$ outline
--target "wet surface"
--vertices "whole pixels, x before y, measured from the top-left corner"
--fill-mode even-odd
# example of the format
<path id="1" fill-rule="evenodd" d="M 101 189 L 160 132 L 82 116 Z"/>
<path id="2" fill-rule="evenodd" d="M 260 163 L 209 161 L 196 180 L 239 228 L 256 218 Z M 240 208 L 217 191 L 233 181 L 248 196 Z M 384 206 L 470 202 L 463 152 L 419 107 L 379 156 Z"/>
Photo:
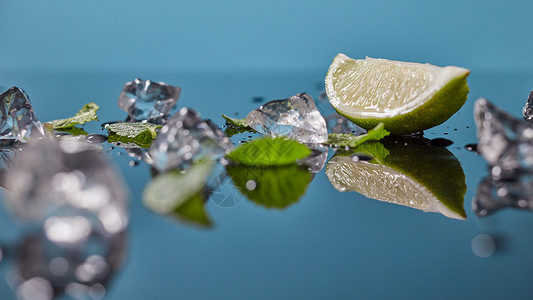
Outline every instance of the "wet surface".
<path id="1" fill-rule="evenodd" d="M 523 297 L 533 293 L 530 279 L 533 275 L 533 240 L 529 232 L 533 225 L 533 214 L 527 209 L 504 209 L 493 212 L 491 202 L 482 202 L 492 213 L 482 218 L 472 202 L 480 189 L 492 194 L 489 200 L 497 200 L 502 186 L 511 192 L 506 200 L 520 194 L 514 188 L 523 189 L 525 176 L 518 183 L 494 182 L 484 158 L 474 152 L 477 141 L 473 113 L 474 100 L 484 96 L 515 117 L 520 119 L 524 101 L 531 89 L 532 76 L 486 75 L 473 72 L 469 78 L 470 94 L 466 105 L 446 123 L 424 132 L 424 137 L 451 153 L 463 169 L 467 188 L 463 205 L 468 219 L 456 220 L 440 215 L 367 198 L 355 192 L 339 192 L 331 184 L 323 169 L 315 174 L 299 167 L 269 170 L 232 168 L 223 176 L 208 179 L 208 190 L 202 190 L 205 207 L 213 226 L 207 229 L 184 222 L 179 216 L 159 215 L 147 209 L 142 200 L 143 191 L 153 176 L 143 151 L 114 147 L 106 142 L 97 144 L 123 175 L 131 195 L 127 241 L 120 252 L 125 254 L 124 262 L 105 285 L 94 287 L 93 295 L 102 295 L 101 287 L 105 287 L 105 299 L 242 298 L 313 298 L 357 296 L 365 298 L 395 298 L 399 293 L 416 299 L 451 298 L 459 294 L 466 298 L 502 298 L 508 295 Z M 323 73 L 312 74 L 233 75 L 141 74 L 143 78 L 165 82 L 183 88 L 177 107 L 189 106 L 220 127 L 226 123 L 220 114 L 244 117 L 260 104 L 270 100 L 283 99 L 304 91 L 315 91 L 310 94 L 314 99 L 321 99 L 316 82 L 322 81 Z M 100 105 L 99 121 L 86 124 L 83 129 L 89 134 L 107 134 L 101 128 L 101 123 L 125 119 L 127 114 L 117 107 L 117 98 L 123 85 L 137 74 L 2 74 L 1 86 L 21 86 L 30 97 L 36 114 L 42 122 L 68 117 L 86 102 L 93 101 Z M 3 207 L 0 211 L 0 259 L 0 299 L 13 299 L 11 268 L 18 263 L 12 245 L 24 245 L 25 240 L 36 238 L 32 230 L 26 234 Z M 368 163 L 380 155 L 374 148 L 373 155 L 359 153 L 352 156 L 352 161 Z M 243 141 L 253 140 L 257 134 L 241 133 L 231 138 L 236 147 Z M 326 102 L 316 100 L 317 107 L 324 117 L 330 114 Z M 63 264 L 61 260 L 53 260 L 54 271 L 61 272 Z M 65 88 L 60 97 L 52 87 L 60 85 Z M 336 151 L 330 149 L 324 158 L 329 161 Z M 27 286 L 43 287 L 42 282 L 34 281 Z M 320 159 L 321 165 L 323 152 L 316 152 Z M 272 181 L 281 178 L 281 184 Z M 96 143 L 102 137 L 94 137 Z"/>

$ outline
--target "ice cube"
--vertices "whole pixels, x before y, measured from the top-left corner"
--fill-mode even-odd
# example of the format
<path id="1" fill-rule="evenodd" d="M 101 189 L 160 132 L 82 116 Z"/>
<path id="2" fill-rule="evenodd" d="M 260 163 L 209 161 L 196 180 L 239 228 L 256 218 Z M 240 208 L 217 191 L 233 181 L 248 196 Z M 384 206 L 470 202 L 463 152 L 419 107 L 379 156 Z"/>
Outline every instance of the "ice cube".
<path id="1" fill-rule="evenodd" d="M 169 114 L 177 102 L 182 88 L 172 86 L 162 82 L 153 82 L 149 80 L 144 80 L 137 78 L 131 82 L 126 83 L 118 99 L 119 108 L 129 113 L 129 119 L 133 121 L 138 121 L 150 119 L 156 119 Z"/>
<path id="2" fill-rule="evenodd" d="M 250 127 L 263 134 L 275 137 L 285 137 L 296 140 L 303 143 L 322 143 L 327 141 L 328 135 L 326 121 L 317 109 L 311 96 L 302 93 L 283 100 L 276 100 L 268 102 L 261 106 L 257 109 L 250 112 L 246 118 L 246 121 Z"/>
<path id="3" fill-rule="evenodd" d="M 495 179 L 491 176 L 488 176 L 481 181 L 477 188 L 477 192 L 472 202 L 472 207 L 474 212 L 481 217 L 489 215 L 503 208 L 509 207 L 529 210 L 533 210 L 533 173 L 516 173 L 514 178 L 508 178 L 504 180 L 499 180 Z"/>
<path id="4" fill-rule="evenodd" d="M 311 155 L 310 155 L 297 163 L 301 165 L 306 166 L 311 173 L 315 174 L 322 170 L 325 165 L 327 161 L 328 155 L 328 148 L 323 146 L 317 145 L 316 146 L 311 144 L 310 147 L 312 151 Z"/>
<path id="5" fill-rule="evenodd" d="M 201 159 L 218 159 L 224 156 L 233 149 L 233 145 L 227 136 L 209 120 L 202 120 L 199 114 L 189 108 L 182 108 L 168 120 L 167 124 L 162 127 L 157 137 L 153 142 L 149 150 L 149 154 L 153 161 L 153 165 L 158 171 L 163 172 L 172 169 L 184 169 L 193 161 Z"/>
<path id="6" fill-rule="evenodd" d="M 529 171 L 533 170 L 533 124 L 526 121 L 514 118 L 496 107 L 484 98 L 476 100 L 474 108 L 474 116 L 477 130 L 478 144 L 477 149 L 486 160 L 492 169 L 492 175 L 497 179 L 512 176 L 519 170 L 525 170 Z"/>
<path id="7" fill-rule="evenodd" d="M 5 187 L 10 192 L 5 195 L 6 204 L 17 216 L 33 223 L 44 223 L 52 217 L 56 217 L 59 222 L 63 218 L 83 218 L 88 220 L 91 228 L 96 228 L 104 234 L 113 234 L 123 231 L 128 223 L 127 205 L 128 195 L 120 176 L 104 157 L 97 147 L 91 144 L 71 141 L 60 141 L 49 139 L 42 139 L 23 150 L 14 162 L 9 174 L 5 179 Z M 59 232 L 66 241 L 79 239 L 80 232 L 64 230 Z M 68 222 L 66 221 L 55 228 L 67 228 Z"/>
<path id="8" fill-rule="evenodd" d="M 0 133 L 0 140 L 6 139 L 9 140 L 17 140 L 23 142 L 27 141 L 28 138 L 42 138 L 44 135 L 44 131 L 42 125 L 38 120 L 34 113 L 30 100 L 24 91 L 17 87 L 13 87 L 0 95 L 1 108 Z"/>
<path id="9" fill-rule="evenodd" d="M 105 295 L 108 283 L 122 263 L 125 253 L 125 237 L 123 233 L 110 236 L 103 236 L 97 233 L 91 233 L 89 238 L 82 243 L 75 246 L 62 244 L 51 240 L 48 233 L 41 231 L 27 235 L 23 241 L 16 249 L 15 265 L 16 269 L 11 272 L 13 279 L 12 285 L 16 291 L 17 299 L 29 300 L 38 299 L 51 299 L 67 294 L 69 299 L 101 299 Z M 60 231 L 77 229 L 69 227 L 62 227 Z"/>
<path id="10" fill-rule="evenodd" d="M 356 125 L 352 122 L 344 117 L 336 113 L 331 114 L 325 117 L 328 129 L 332 133 L 345 133 L 347 134 L 352 133 L 358 135 L 366 133 L 366 130 Z"/>
<path id="11" fill-rule="evenodd" d="M 527 101 L 526 104 L 523 109 L 523 118 L 529 121 L 533 121 L 533 89 L 530 93 Z"/>

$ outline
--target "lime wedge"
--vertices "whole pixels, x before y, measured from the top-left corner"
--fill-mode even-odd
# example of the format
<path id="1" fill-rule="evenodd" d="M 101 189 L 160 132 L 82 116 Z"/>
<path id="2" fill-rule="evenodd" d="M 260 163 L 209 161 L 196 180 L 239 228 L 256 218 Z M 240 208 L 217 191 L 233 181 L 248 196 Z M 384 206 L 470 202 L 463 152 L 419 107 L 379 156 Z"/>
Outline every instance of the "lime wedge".
<path id="1" fill-rule="evenodd" d="M 387 130 L 393 134 L 403 134 L 417 132 L 433 127 L 442 123 L 459 110 L 466 100 L 469 89 L 466 82 L 466 78 L 471 72 L 467 69 L 453 66 L 439 67 L 428 64 L 412 63 L 370 58 L 355 60 L 343 54 L 338 54 L 334 59 L 328 71 L 325 81 L 327 95 L 332 105 L 339 113 L 365 129 L 374 128 L 379 122 L 383 122 Z"/>
<path id="2" fill-rule="evenodd" d="M 340 191 L 355 191 L 369 198 L 418 209 L 427 212 L 437 212 L 454 219 L 466 219 L 466 214 L 463 207 L 466 188 L 464 173 L 460 164 L 456 157 L 446 149 L 429 145 L 425 139 L 418 139 L 387 140 L 380 142 L 367 143 L 348 152 L 339 152 L 335 154 L 326 166 L 326 173 L 333 186 Z M 360 160 L 359 157 L 371 158 Z"/>

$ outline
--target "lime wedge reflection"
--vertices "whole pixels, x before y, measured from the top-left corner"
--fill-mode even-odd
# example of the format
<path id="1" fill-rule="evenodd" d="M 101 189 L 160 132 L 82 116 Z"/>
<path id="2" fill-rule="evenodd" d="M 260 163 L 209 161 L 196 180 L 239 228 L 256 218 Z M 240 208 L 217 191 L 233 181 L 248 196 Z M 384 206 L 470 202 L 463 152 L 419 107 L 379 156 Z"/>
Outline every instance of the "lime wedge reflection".
<path id="1" fill-rule="evenodd" d="M 456 157 L 447 149 L 430 145 L 426 139 L 420 138 L 391 138 L 378 142 L 366 143 L 347 152 L 337 152 L 326 165 L 326 173 L 333 186 L 340 191 L 355 191 L 369 198 L 419 209 L 428 212 L 437 212 L 451 218 L 460 219 L 466 219 L 466 214 L 463 206 L 466 189 L 465 176 L 462 168 Z"/>

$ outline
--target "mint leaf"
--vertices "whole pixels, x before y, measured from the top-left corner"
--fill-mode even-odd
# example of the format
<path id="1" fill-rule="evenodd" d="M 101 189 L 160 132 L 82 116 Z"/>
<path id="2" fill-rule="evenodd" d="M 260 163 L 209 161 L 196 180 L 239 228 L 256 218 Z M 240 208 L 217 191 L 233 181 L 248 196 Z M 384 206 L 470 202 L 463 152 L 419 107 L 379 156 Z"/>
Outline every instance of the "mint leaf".
<path id="1" fill-rule="evenodd" d="M 351 134 L 342 134 L 332 133 L 328 135 L 328 141 L 323 144 L 330 145 L 334 145 L 337 147 L 343 147 L 347 146 L 353 148 L 367 141 L 372 140 L 380 140 L 382 139 L 390 134 L 384 127 L 384 123 L 379 123 L 376 127 L 370 130 L 366 134 L 358 135 L 358 136 Z"/>
<path id="2" fill-rule="evenodd" d="M 390 153 L 381 142 L 377 141 L 368 141 L 354 148 L 347 150 L 340 149 L 334 154 L 337 156 L 344 156 L 363 155 L 368 156 L 372 158 L 371 162 L 373 163 L 384 164 L 385 159 L 389 156 Z"/>
<path id="3" fill-rule="evenodd" d="M 205 195 L 204 190 L 205 185 L 213 167 L 213 163 L 209 161 L 204 161 L 192 165 L 187 171 L 183 172 L 176 170 L 159 175 L 148 183 L 143 193 L 143 202 L 148 209 L 160 214 L 172 214 L 185 221 L 207 226 L 211 225 L 211 222 L 205 211 L 204 204 Z"/>
<path id="4" fill-rule="evenodd" d="M 84 105 L 75 115 L 75 116 L 70 118 L 51 121 L 47 123 L 51 123 L 54 129 L 63 129 L 70 128 L 76 125 L 81 125 L 91 121 L 99 120 L 96 113 L 99 108 L 97 104 L 91 102 Z"/>
<path id="5" fill-rule="evenodd" d="M 222 117 L 226 120 L 226 127 L 225 134 L 229 137 L 244 132 L 257 132 L 249 126 L 246 122 L 246 119 L 237 119 L 231 118 L 223 114 L 222 113 Z"/>
<path id="6" fill-rule="evenodd" d="M 301 196 L 305 193 L 307 187 L 311 180 L 310 172 L 306 169 L 294 164 L 286 166 L 282 166 L 270 168 L 250 167 L 239 165 L 228 166 L 226 169 L 228 174 L 237 188 L 250 200 L 264 207 L 282 209 L 298 201 Z"/>
<path id="7" fill-rule="evenodd" d="M 241 146 L 231 152 L 226 156 L 233 161 L 243 165 L 264 167 L 275 166 L 279 166 L 291 164 L 310 155 L 312 151 L 306 146 L 298 142 L 280 137 L 276 138 L 265 137 L 267 138 L 257 139 Z"/>
<path id="8" fill-rule="evenodd" d="M 187 222 L 208 227 L 212 226 L 212 222 L 205 210 L 205 192 L 203 188 L 202 190 L 187 200 L 172 213 L 175 216 L 179 219 Z"/>
<path id="9" fill-rule="evenodd" d="M 234 127 L 247 127 L 251 129 L 247 123 L 245 118 L 241 119 L 237 119 L 229 117 L 223 114 L 222 115 L 222 116 L 226 121 L 227 124 Z"/>
<path id="10" fill-rule="evenodd" d="M 154 139 L 157 137 L 157 130 L 162 126 L 149 123 L 133 122 L 123 122 L 119 123 L 115 123 L 106 125 L 105 128 L 108 129 L 108 143 L 123 143 L 127 144 L 132 143 L 137 145 L 142 148 L 149 148 Z"/>
<path id="11" fill-rule="evenodd" d="M 69 133 L 74 136 L 87 135 L 88 135 L 88 133 L 82 129 L 77 127 L 73 127 L 69 128 L 64 128 L 56 129 L 56 131 L 62 132 Z"/>

